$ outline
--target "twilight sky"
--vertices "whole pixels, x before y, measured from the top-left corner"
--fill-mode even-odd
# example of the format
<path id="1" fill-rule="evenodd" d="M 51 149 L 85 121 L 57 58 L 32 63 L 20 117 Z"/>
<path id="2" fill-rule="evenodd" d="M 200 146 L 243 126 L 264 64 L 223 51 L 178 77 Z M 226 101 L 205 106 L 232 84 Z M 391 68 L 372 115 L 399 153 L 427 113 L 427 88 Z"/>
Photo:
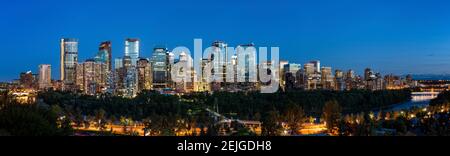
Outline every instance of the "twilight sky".
<path id="1" fill-rule="evenodd" d="M 426 0 L 314 0 L 213 0 L 161 0 L 157 1 L 139 0 L 75 0 L 71 1 L 51 0 L 16 0 L 2 2 L 0 9 L 0 81 L 9 81 L 17 78 L 20 72 L 31 70 L 36 73 L 39 64 L 51 64 L 53 78 L 59 78 L 59 39 L 63 37 L 78 38 L 80 42 L 79 47 L 79 63 L 94 56 L 101 41 L 110 40 L 113 45 L 113 58 L 123 56 L 125 38 L 134 37 L 141 39 L 141 56 L 150 58 L 154 45 L 165 45 L 170 49 L 180 46 L 193 47 L 193 38 L 202 38 L 204 47 L 215 40 L 223 40 L 231 46 L 252 42 L 259 46 L 280 46 L 280 57 L 294 63 L 303 63 L 313 59 L 320 59 L 323 66 L 330 66 L 334 69 L 354 69 L 360 74 L 366 66 L 383 73 L 408 74 L 450 74 L 450 8 L 450 1 Z"/>

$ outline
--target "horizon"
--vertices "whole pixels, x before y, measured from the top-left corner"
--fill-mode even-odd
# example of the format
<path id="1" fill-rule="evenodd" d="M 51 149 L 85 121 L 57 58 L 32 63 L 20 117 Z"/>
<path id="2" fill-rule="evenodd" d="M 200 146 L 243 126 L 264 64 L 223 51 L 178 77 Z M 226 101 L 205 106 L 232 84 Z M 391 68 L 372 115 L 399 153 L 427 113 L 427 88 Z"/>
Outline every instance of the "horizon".
<path id="1" fill-rule="evenodd" d="M 181 45 L 192 49 L 194 38 L 203 38 L 203 49 L 215 40 L 221 40 L 234 47 L 240 44 L 255 43 L 256 46 L 280 47 L 280 60 L 285 60 L 302 65 L 310 60 L 320 60 L 323 65 L 342 70 L 352 69 L 360 75 L 364 69 L 368 67 L 384 75 L 388 74 L 403 75 L 410 74 L 419 75 L 426 74 L 441 75 L 450 74 L 450 28 L 449 11 L 446 7 L 450 2 L 422 3 L 416 0 L 405 2 L 377 1 L 355 2 L 350 1 L 324 2 L 289 1 L 282 3 L 263 1 L 258 2 L 242 1 L 237 6 L 235 2 L 220 1 L 213 5 L 201 0 L 186 2 L 174 0 L 169 2 L 157 2 L 133 1 L 137 3 L 126 3 L 102 1 L 90 2 L 86 1 L 68 2 L 63 5 L 53 0 L 35 2 L 14 1 L 0 7 L 0 17 L 5 20 L 0 21 L 2 50 L 5 55 L 0 59 L 1 67 L 0 81 L 5 82 L 17 79 L 21 72 L 32 71 L 36 73 L 39 64 L 50 64 L 52 68 L 52 78 L 58 79 L 59 71 L 59 38 L 79 38 L 79 63 L 96 55 L 99 43 L 108 40 L 112 42 L 113 58 L 122 57 L 124 53 L 124 42 L 126 38 L 141 38 L 141 47 L 140 56 L 147 58 L 151 56 L 153 47 L 164 44 L 169 50 Z"/>

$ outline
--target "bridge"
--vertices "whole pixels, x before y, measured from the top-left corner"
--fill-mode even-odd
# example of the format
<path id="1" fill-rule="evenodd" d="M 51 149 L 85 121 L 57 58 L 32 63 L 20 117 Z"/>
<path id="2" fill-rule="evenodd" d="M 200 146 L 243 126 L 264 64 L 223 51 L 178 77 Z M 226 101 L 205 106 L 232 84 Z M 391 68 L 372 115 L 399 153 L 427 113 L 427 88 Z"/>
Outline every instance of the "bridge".
<path id="1" fill-rule="evenodd" d="M 412 101 L 416 102 L 419 101 L 425 101 L 430 100 L 436 98 L 439 94 L 439 92 L 413 92 L 411 93 L 412 99 Z"/>

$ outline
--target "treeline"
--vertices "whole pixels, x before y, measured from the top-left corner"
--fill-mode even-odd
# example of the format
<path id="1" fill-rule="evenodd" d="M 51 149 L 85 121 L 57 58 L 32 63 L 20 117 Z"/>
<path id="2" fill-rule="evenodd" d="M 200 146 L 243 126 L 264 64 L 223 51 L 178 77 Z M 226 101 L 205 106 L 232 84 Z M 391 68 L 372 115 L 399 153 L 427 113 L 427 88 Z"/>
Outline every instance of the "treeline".
<path id="1" fill-rule="evenodd" d="M 197 104 L 204 104 L 211 108 L 219 107 L 219 111 L 224 114 L 233 115 L 241 119 L 258 119 L 260 115 L 272 110 L 276 110 L 282 112 L 292 105 L 296 105 L 302 108 L 307 115 L 320 116 L 326 103 L 330 101 L 336 101 L 342 109 L 342 113 L 368 112 L 374 109 L 378 109 L 388 107 L 393 104 L 396 104 L 404 102 L 410 99 L 412 93 L 408 90 L 386 90 L 378 91 L 356 90 L 338 92 L 340 91 L 321 91 L 299 91 L 281 92 L 270 94 L 265 94 L 257 92 L 247 93 L 240 93 L 220 92 L 209 96 L 202 94 L 189 95 L 183 96 L 183 98 L 192 100 Z"/>
<path id="2" fill-rule="evenodd" d="M 141 93 L 136 97 L 132 99 L 109 95 L 110 94 L 104 94 L 97 96 L 91 96 L 67 92 L 61 92 L 49 91 L 39 93 L 38 97 L 43 103 L 51 105 L 56 105 L 60 107 L 62 111 L 67 113 L 71 116 L 77 117 L 82 116 L 95 116 L 100 112 L 104 112 L 105 118 L 111 118 L 119 120 L 122 117 L 128 117 L 134 120 L 141 120 L 145 118 L 156 116 L 175 117 L 186 117 L 190 106 L 182 103 L 177 96 L 173 96 L 163 95 L 156 92 L 149 91 L 145 91 Z"/>
<path id="3" fill-rule="evenodd" d="M 450 91 L 444 91 L 439 94 L 437 98 L 431 100 L 430 102 L 430 106 L 436 106 L 445 105 L 450 103 Z"/>
<path id="4" fill-rule="evenodd" d="M 16 102 L 9 96 L 7 92 L 1 92 L 0 99 L 0 136 L 63 136 L 72 135 L 73 130 L 70 125 L 70 121 L 64 118 L 59 118 L 58 114 L 54 110 L 49 107 L 44 107 L 33 105 L 20 104 Z"/>

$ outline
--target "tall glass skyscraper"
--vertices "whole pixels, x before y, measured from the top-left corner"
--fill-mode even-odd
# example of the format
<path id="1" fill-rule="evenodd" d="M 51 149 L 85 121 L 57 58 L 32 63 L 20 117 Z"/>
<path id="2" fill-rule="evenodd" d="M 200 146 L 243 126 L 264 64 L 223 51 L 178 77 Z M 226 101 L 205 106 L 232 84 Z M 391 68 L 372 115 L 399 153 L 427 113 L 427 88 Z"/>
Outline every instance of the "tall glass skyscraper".
<path id="1" fill-rule="evenodd" d="M 152 63 L 151 68 L 152 66 L 153 78 L 153 84 L 154 88 L 163 88 L 167 87 L 167 83 L 168 75 L 167 70 L 168 64 L 167 64 L 168 56 L 167 52 L 169 51 L 165 48 L 161 47 L 156 47 L 153 52 L 151 60 Z"/>
<path id="2" fill-rule="evenodd" d="M 63 81 L 64 85 L 65 86 L 69 86 L 74 84 L 76 80 L 76 67 L 78 60 L 78 39 L 68 38 L 63 38 L 65 39 L 61 39 L 60 44 L 60 60 L 61 64 L 60 68 L 61 80 Z"/>
<path id="3" fill-rule="evenodd" d="M 109 41 L 104 41 L 106 42 L 102 42 L 99 47 L 99 50 L 95 58 L 96 63 L 97 62 L 100 62 L 106 64 L 106 71 L 110 72 L 112 69 L 112 53 L 111 42 Z"/>
<path id="4" fill-rule="evenodd" d="M 139 39 L 132 39 L 128 38 L 130 39 L 126 39 L 125 44 L 125 56 L 129 56 L 131 58 L 131 62 L 132 66 L 136 67 L 137 63 L 138 59 L 139 61 L 139 56 L 140 50 L 139 43 L 140 43 Z"/>

